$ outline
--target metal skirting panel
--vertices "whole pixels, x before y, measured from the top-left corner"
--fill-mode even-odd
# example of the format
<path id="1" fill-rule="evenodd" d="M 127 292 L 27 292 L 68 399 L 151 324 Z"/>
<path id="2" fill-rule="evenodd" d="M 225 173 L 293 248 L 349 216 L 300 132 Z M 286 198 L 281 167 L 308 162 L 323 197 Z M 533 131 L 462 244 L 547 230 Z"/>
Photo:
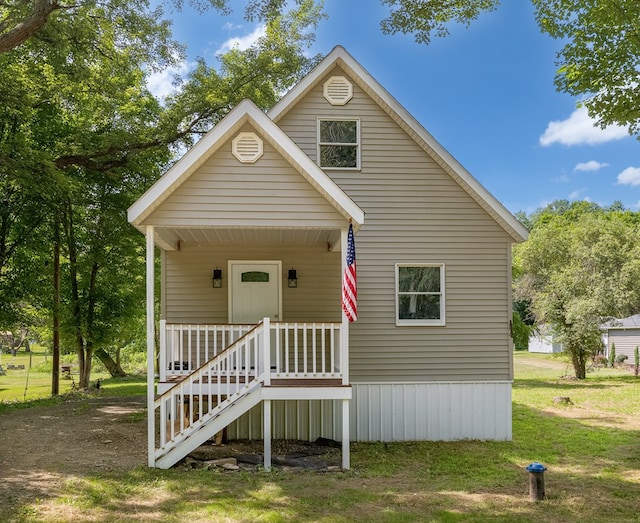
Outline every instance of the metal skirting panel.
<path id="1" fill-rule="evenodd" d="M 511 440 L 512 434 L 511 382 L 433 382 L 428 383 L 394 384 L 375 383 L 367 384 L 353 384 L 353 399 L 351 403 L 351 415 L 350 438 L 354 441 L 402 441 L 474 439 L 485 440 Z"/>
<path id="2" fill-rule="evenodd" d="M 512 436 L 511 382 L 441 382 L 400 384 L 382 383 L 353 384 L 353 398 L 350 402 L 350 440 L 355 441 L 402 441 L 478 439 L 483 440 L 510 440 Z M 319 437 L 341 440 L 341 400 L 298 400 L 294 401 L 272 401 L 272 422 L 273 438 L 312 441 Z M 262 439 L 263 429 L 263 408 L 261 403 L 228 427 L 229 439 Z"/>

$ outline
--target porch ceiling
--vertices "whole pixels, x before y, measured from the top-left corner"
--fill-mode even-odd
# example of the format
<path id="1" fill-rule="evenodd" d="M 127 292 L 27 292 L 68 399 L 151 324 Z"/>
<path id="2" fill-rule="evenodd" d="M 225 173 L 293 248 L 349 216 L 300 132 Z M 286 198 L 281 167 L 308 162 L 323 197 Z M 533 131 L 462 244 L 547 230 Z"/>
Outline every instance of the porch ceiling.
<path id="1" fill-rule="evenodd" d="M 214 244 L 326 244 L 331 251 L 341 251 L 341 231 L 334 229 L 310 229 L 292 228 L 288 229 L 274 228 L 156 228 L 156 238 L 158 245 L 166 250 L 175 250 L 179 248 L 178 243 Z"/>

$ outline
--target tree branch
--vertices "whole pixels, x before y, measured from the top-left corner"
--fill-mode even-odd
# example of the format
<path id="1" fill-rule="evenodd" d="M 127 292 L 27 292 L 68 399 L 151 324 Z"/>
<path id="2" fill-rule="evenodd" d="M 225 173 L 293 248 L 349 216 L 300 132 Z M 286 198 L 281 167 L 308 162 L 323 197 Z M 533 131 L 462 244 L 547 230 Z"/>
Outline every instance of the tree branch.
<path id="1" fill-rule="evenodd" d="M 50 14 L 54 11 L 60 9 L 67 9 L 75 6 L 68 6 L 60 5 L 57 0 L 36 0 L 30 15 L 22 21 L 16 24 L 9 31 L 4 31 L 4 27 L 0 27 L 2 34 L 0 34 L 0 53 L 7 52 L 19 46 L 41 29 L 47 22 Z"/>

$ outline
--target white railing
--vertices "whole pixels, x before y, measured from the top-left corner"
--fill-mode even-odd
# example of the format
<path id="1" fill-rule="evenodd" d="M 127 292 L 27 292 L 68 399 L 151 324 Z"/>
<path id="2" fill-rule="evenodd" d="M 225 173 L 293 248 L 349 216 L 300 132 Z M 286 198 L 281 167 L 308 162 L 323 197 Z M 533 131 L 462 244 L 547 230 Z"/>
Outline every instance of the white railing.
<path id="1" fill-rule="evenodd" d="M 341 378 L 344 367 L 345 356 L 341 351 L 341 324 L 337 323 L 271 323 L 271 359 L 270 370 L 272 378 Z"/>
<path id="2" fill-rule="evenodd" d="M 260 359 L 261 352 L 260 348 L 265 345 L 264 340 L 265 326 L 261 323 L 186 377 L 159 396 L 155 401 L 155 408 L 160 414 L 159 448 L 156 453 L 161 452 L 168 442 L 185 438 L 184 431 L 189 427 L 194 430 L 221 411 L 236 398 L 244 394 L 258 381 L 262 381 L 263 364 Z"/>
<path id="3" fill-rule="evenodd" d="M 160 344 L 159 363 L 160 381 L 166 381 L 168 376 L 185 376 L 210 360 L 242 336 L 255 327 L 255 325 L 242 325 L 230 324 L 226 325 L 182 324 L 168 323 L 164 320 L 160 320 Z"/>
<path id="4" fill-rule="evenodd" d="M 347 344 L 342 341 L 342 323 L 297 323 L 267 322 L 270 326 L 270 349 L 268 354 L 263 354 L 261 361 L 265 361 L 268 376 L 275 379 L 345 378 L 344 383 L 348 383 L 348 363 Z M 215 325 L 166 323 L 163 319 L 160 323 L 160 354 L 159 359 L 160 381 L 165 382 L 188 375 L 216 356 L 256 326 L 254 325 Z M 268 363 L 264 360 L 268 355 Z"/>
<path id="5" fill-rule="evenodd" d="M 273 323 L 267 317 L 258 326 L 240 325 L 206 325 L 168 324 L 162 320 L 160 327 L 161 352 L 160 357 L 161 382 L 165 382 L 154 403 L 160 424 L 159 430 L 152 428 L 156 436 L 155 459 L 187 439 L 189 435 L 217 416 L 230 414 L 225 408 L 262 385 L 271 385 L 273 380 L 340 379 L 342 385 L 348 385 L 348 344 L 344 342 L 344 331 L 341 323 Z"/>

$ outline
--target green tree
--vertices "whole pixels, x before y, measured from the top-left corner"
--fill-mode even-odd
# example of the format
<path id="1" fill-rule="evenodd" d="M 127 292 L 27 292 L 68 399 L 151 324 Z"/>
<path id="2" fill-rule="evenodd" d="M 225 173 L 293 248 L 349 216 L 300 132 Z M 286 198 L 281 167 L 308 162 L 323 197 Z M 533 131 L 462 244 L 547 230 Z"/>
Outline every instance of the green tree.
<path id="1" fill-rule="evenodd" d="M 586 363 L 602 349 L 601 326 L 607 319 L 626 316 L 640 308 L 640 289 L 637 284 L 640 277 L 640 245 L 637 226 L 625 219 L 625 214 L 618 212 L 584 213 L 577 218 L 559 215 L 542 223 L 531 232 L 529 240 L 514 249 L 514 258 L 521 271 L 515 282 L 515 294 L 518 299 L 528 300 L 538 323 L 549 323 L 553 326 L 573 364 L 576 377 L 582 379 L 586 377 Z"/>
<path id="2" fill-rule="evenodd" d="M 535 16 L 540 30 L 561 41 L 563 46 L 557 54 L 558 71 L 554 82 L 559 90 L 578 97 L 601 127 L 617 124 L 627 128 L 630 134 L 640 134 L 640 92 L 637 87 L 640 82 L 640 3 L 636 0 L 601 0 L 597 1 L 571 0 L 531 0 L 535 8 Z M 482 13 L 498 9 L 501 0 L 382 0 L 390 9 L 390 16 L 381 23 L 383 32 L 392 34 L 398 32 L 414 35 L 417 42 L 428 44 L 433 36 L 446 36 L 451 22 L 469 25 Z"/>
<path id="3" fill-rule="evenodd" d="M 132 324 L 133 311 L 143 312 L 139 305 L 144 294 L 143 262 L 143 238 L 126 223 L 126 208 L 155 180 L 171 160 L 171 148 L 190 143 L 217 123 L 241 99 L 248 96 L 266 109 L 315 62 L 305 54 L 321 12 L 314 2 L 305 0 L 289 11 L 269 10 L 265 36 L 247 51 L 234 50 L 222 57 L 218 69 L 202 63 L 163 106 L 146 90 L 146 76 L 153 70 L 176 62 L 182 48 L 171 39 L 168 23 L 145 0 L 81 2 L 49 16 L 44 24 L 21 43 L 0 54 L 0 183 L 6 190 L 0 216 L 0 303 L 9 302 L 14 313 L 25 303 L 35 303 L 48 312 L 54 307 L 50 294 L 52 243 L 61 248 L 62 301 L 62 341 L 76 350 L 80 369 L 80 386 L 88 387 L 94 354 L 109 362 L 107 350 Z M 16 2 L 0 5 L 2 16 L 8 8 L 29 4 Z M 54 241 L 56 229 L 61 231 L 58 241 Z"/>

